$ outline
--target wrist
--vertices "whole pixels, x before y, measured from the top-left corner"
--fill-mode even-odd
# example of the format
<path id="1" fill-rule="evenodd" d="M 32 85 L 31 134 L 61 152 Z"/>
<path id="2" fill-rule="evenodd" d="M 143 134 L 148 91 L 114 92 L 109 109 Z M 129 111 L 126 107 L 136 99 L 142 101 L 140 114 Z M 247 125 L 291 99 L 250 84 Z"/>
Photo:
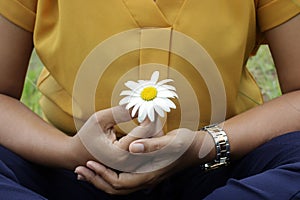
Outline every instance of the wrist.
<path id="1" fill-rule="evenodd" d="M 81 141 L 77 134 L 76 135 L 69 138 L 68 146 L 66 152 L 66 157 L 68 161 L 67 166 L 67 168 L 72 170 L 76 168 L 77 166 L 81 165 L 85 165 L 87 161 L 92 160 L 94 159 L 84 146 Z"/>
<path id="2" fill-rule="evenodd" d="M 215 144 L 213 139 L 207 131 L 200 130 L 196 132 L 199 138 L 197 138 L 197 157 L 200 162 L 199 164 L 202 164 L 210 162 L 216 157 L 216 151 Z"/>
<path id="3" fill-rule="evenodd" d="M 215 155 L 214 142 L 207 132 L 201 130 L 197 131 L 191 131 L 193 130 L 184 129 L 189 131 L 189 133 L 186 133 L 185 138 L 189 137 L 189 139 L 186 139 L 187 140 L 189 140 L 189 148 L 185 151 L 184 155 L 180 156 L 180 161 L 181 165 L 180 169 L 188 167 L 197 166 L 199 166 L 214 159 Z M 184 142 L 182 140 L 186 140 L 182 139 L 179 144 L 183 145 Z M 190 143 L 191 139 L 192 139 L 192 143 Z"/>

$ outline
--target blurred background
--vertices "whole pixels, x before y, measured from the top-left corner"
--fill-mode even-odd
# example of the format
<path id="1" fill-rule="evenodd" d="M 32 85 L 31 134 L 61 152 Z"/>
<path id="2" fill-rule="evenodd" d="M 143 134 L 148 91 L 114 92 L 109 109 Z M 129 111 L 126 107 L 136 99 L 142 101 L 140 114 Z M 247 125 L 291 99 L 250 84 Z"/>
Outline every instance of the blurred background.
<path id="1" fill-rule="evenodd" d="M 280 88 L 279 90 L 279 85 L 276 72 L 272 58 L 269 49 L 267 45 L 262 45 L 259 49 L 256 55 L 250 58 L 247 63 L 247 67 L 252 74 L 256 80 L 262 92 L 265 101 L 269 101 L 269 100 L 281 95 Z M 25 82 L 24 89 L 22 96 L 21 101 L 39 115 L 41 116 L 42 112 L 38 102 L 41 95 L 36 86 L 37 79 L 41 71 L 43 66 L 35 52 L 33 51 L 30 62 Z"/>

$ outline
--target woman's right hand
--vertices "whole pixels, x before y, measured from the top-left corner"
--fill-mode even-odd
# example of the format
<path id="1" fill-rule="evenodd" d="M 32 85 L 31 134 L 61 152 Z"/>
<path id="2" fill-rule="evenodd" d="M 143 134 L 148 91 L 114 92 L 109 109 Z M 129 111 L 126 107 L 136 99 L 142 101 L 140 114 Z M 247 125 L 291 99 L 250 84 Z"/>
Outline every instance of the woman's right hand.
<path id="1" fill-rule="evenodd" d="M 115 126 L 121 123 L 131 121 L 132 119 L 128 110 L 127 110 L 122 106 L 118 106 L 107 109 L 98 111 L 92 115 L 80 129 L 76 135 L 72 137 L 72 141 L 70 147 L 70 151 L 74 155 L 73 159 L 77 159 L 77 165 L 85 165 L 88 160 L 93 160 L 112 168 L 124 171 L 133 171 L 139 167 L 137 161 L 135 166 L 132 162 L 142 158 L 138 158 L 129 152 L 129 145 L 134 141 L 138 139 L 158 136 L 162 134 L 161 125 L 159 120 L 153 123 L 146 121 L 139 125 L 134 127 L 127 135 L 119 139 L 117 139 Z"/>
<path id="2" fill-rule="evenodd" d="M 111 145 L 117 141 L 116 133 L 114 127 L 117 123 L 125 122 L 131 120 L 131 118 L 127 110 L 119 106 L 118 107 L 108 108 L 110 109 L 101 110 L 91 115 L 75 136 L 73 136 L 71 140 L 70 151 L 73 152 L 74 160 L 77 160 L 78 164 L 84 164 L 88 159 L 97 160 L 97 154 L 110 154 L 113 159 L 114 157 L 114 152 Z"/>
<path id="3" fill-rule="evenodd" d="M 70 148 L 74 160 L 77 160 L 78 165 L 85 165 L 86 161 L 90 160 L 94 160 L 104 164 L 112 165 L 110 167 L 115 167 L 123 165 L 133 156 L 128 151 L 130 143 L 131 143 L 135 140 L 151 136 L 155 134 L 161 134 L 161 127 L 159 123 L 151 123 L 147 122 L 135 127 L 125 136 L 118 140 L 115 126 L 121 123 L 131 121 L 132 119 L 128 110 L 127 110 L 122 106 L 118 106 L 107 109 L 98 111 L 92 115 L 80 129 L 76 135 L 72 137 Z"/>

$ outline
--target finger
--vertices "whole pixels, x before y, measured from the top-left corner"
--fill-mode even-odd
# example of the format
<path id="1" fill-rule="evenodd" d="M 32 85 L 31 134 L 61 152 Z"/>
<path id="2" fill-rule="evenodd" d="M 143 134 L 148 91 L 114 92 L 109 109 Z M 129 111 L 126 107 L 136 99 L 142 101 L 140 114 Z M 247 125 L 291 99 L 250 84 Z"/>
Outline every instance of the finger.
<path id="1" fill-rule="evenodd" d="M 113 186 L 109 183 L 104 180 L 101 176 L 92 170 L 88 168 L 83 166 L 80 166 L 76 168 L 75 173 L 79 174 L 78 175 L 78 180 L 83 180 L 88 182 L 92 184 L 97 188 L 107 193 L 116 195 L 119 194 L 127 194 L 131 192 L 131 190 L 120 190 L 113 188 Z"/>
<path id="2" fill-rule="evenodd" d="M 141 189 L 146 186 L 143 183 L 147 182 L 147 175 L 140 174 L 126 173 L 122 173 L 118 174 L 114 171 L 98 163 L 93 161 L 89 161 L 88 163 L 87 161 L 87 166 L 93 170 L 97 174 L 107 183 L 115 190 L 126 192 L 130 191 L 134 191 L 140 189 Z"/>
<path id="3" fill-rule="evenodd" d="M 137 190 L 138 189 L 116 189 L 104 180 L 101 176 L 97 176 L 92 184 L 97 188 L 109 194 L 114 195 L 125 195 L 133 192 Z"/>
<path id="4" fill-rule="evenodd" d="M 115 145 L 120 148 L 127 151 L 129 150 L 129 147 L 130 143 L 131 143 L 136 140 L 139 139 L 141 139 L 130 135 L 126 135 L 124 136 L 118 140 L 116 140 L 114 141 L 114 145 Z"/>
<path id="5" fill-rule="evenodd" d="M 149 121 L 151 120 L 146 120 L 140 124 L 140 126 L 135 127 L 132 131 L 127 134 L 131 136 L 133 137 L 140 138 L 144 138 L 155 137 L 163 135 L 162 127 L 163 128 L 161 121 L 158 119 L 157 119 L 153 122 Z"/>
<path id="6" fill-rule="evenodd" d="M 119 140 L 114 143 L 116 145 L 120 148 L 125 150 L 129 150 L 129 145 L 134 141 L 138 139 L 145 138 L 153 137 L 157 137 L 163 135 L 162 126 L 160 120 L 157 120 L 153 122 L 150 122 L 150 120 L 146 120 L 141 124 L 133 129 L 127 135 L 123 137 Z"/>
<path id="7" fill-rule="evenodd" d="M 166 146 L 170 143 L 170 137 L 169 135 L 165 135 L 161 137 L 148 138 L 144 139 L 140 139 L 132 142 L 129 146 L 129 151 L 133 153 L 147 153 L 159 150 Z"/>
<path id="8" fill-rule="evenodd" d="M 118 183 L 118 174 L 114 171 L 97 162 L 93 161 L 88 161 L 86 165 L 87 165 L 87 167 L 94 171 L 94 172 L 100 176 L 105 180 L 111 184 L 115 189 L 120 189 L 121 187 Z"/>
<path id="9" fill-rule="evenodd" d="M 96 174 L 90 169 L 84 166 L 80 166 L 76 167 L 76 168 L 74 172 L 77 174 L 77 179 L 80 180 L 88 181 L 89 182 L 94 178 Z"/>
<path id="10" fill-rule="evenodd" d="M 147 153 L 152 152 L 163 149 L 164 148 L 169 147 L 167 149 L 172 151 L 173 153 L 185 151 L 192 143 L 195 139 L 196 133 L 197 132 L 186 129 L 181 128 L 183 129 L 178 129 L 171 131 L 167 134 L 160 137 L 149 138 L 136 140 L 132 142 L 129 146 L 129 151 L 133 153 Z M 140 147 L 143 146 L 143 148 Z"/>
<path id="11" fill-rule="evenodd" d="M 130 113 L 124 106 L 117 106 L 107 109 L 101 110 L 95 113 L 96 118 L 98 122 L 102 127 L 106 129 L 111 127 L 119 123 L 126 122 L 132 120 Z"/>
<path id="12" fill-rule="evenodd" d="M 96 162 L 92 164 L 87 164 L 87 167 L 83 166 L 80 166 L 75 169 L 75 173 L 77 173 L 79 177 L 80 177 L 86 181 L 90 182 L 91 183 L 98 188 L 99 188 L 105 191 L 110 191 L 112 192 L 114 190 L 112 186 L 103 179 L 103 178 L 96 173 L 102 170 L 99 169 L 102 168 L 102 165 L 98 165 L 98 167 Z"/>

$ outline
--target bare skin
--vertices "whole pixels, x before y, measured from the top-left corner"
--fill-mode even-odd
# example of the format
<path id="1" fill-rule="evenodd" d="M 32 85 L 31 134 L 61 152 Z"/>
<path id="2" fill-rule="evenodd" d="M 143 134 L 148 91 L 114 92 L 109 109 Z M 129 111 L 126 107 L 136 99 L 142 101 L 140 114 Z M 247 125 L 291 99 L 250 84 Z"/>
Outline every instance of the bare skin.
<path id="1" fill-rule="evenodd" d="M 60 167 L 73 170 L 78 166 L 87 165 L 87 167 L 79 167 L 75 170 L 81 177 L 90 182 L 100 189 L 112 194 L 126 194 L 137 190 L 155 185 L 174 172 L 193 165 L 209 161 L 214 158 L 214 145 L 205 132 L 198 131 L 192 145 L 178 161 L 160 170 L 152 172 L 139 174 L 131 173 L 122 173 L 118 174 L 101 164 L 91 160 L 95 160 L 82 144 L 78 136 L 70 137 L 46 123 L 31 111 L 19 101 L 22 92 L 23 84 L 31 52 L 33 47 L 32 40 L 32 34 L 16 26 L 0 16 L 0 60 L 0 109 L 1 113 L 0 120 L 0 144 L 17 153 L 28 160 L 45 165 Z M 232 159 L 238 159 L 260 145 L 275 137 L 294 130 L 300 130 L 300 81 L 299 77 L 300 69 L 299 45 L 300 41 L 300 15 L 283 24 L 267 32 L 266 37 L 270 45 L 278 73 L 283 95 L 280 97 L 228 120 L 224 122 L 224 129 L 227 131 L 231 146 Z M 127 148 L 130 143 L 129 150 L 133 153 L 145 153 L 160 149 L 169 144 L 170 139 L 176 137 L 177 131 L 190 133 L 191 130 L 184 129 L 173 131 L 164 136 L 156 138 L 137 140 L 131 143 L 136 138 L 124 137 L 121 147 Z M 97 112 L 98 121 L 103 131 L 100 135 L 111 128 L 106 125 L 115 123 L 109 110 Z M 206 140 L 207 150 L 211 149 L 205 157 L 199 159 L 199 152 L 204 140 Z M 144 144 L 144 150 L 136 149 L 134 143 Z M 108 137 L 108 141 L 113 141 L 114 137 Z"/>
<path id="2" fill-rule="evenodd" d="M 19 101 L 22 93 L 23 85 L 31 53 L 33 49 L 32 37 L 32 33 L 26 31 L 13 24 L 4 18 L 0 16 L 0 61 L 0 110 L 2 114 L 0 116 L 0 144 L 6 147 L 27 159 L 34 162 L 49 166 L 61 167 L 67 169 L 74 170 L 76 166 L 84 164 L 89 160 L 95 159 L 86 149 L 77 135 L 73 137 L 68 136 L 59 130 L 48 124 Z M 108 135 L 107 140 L 114 142 L 115 138 L 108 133 L 115 123 L 111 109 L 96 112 L 91 118 L 95 117 L 97 124 L 93 123 L 87 124 L 87 126 L 101 126 L 99 134 L 104 134 Z M 132 139 L 123 140 L 114 143 L 121 148 L 127 148 Z M 123 111 L 119 109 L 115 109 L 115 115 L 123 115 L 125 120 L 130 120 Z M 120 123 L 123 119 L 118 119 Z"/>
<path id="3" fill-rule="evenodd" d="M 236 159 L 240 158 L 259 146 L 273 138 L 292 131 L 300 130 L 300 81 L 299 77 L 300 73 L 300 36 L 300 16 L 298 15 L 289 21 L 267 32 L 266 35 L 276 66 L 283 95 L 282 96 L 264 104 L 225 121 L 222 125 L 229 138 L 231 149 L 231 159 Z M 214 144 L 211 139 L 203 143 L 205 133 L 199 131 L 195 140 L 187 152 L 183 155 L 179 161 L 160 170 L 142 174 L 132 173 L 122 173 L 118 174 L 102 164 L 92 161 L 87 162 L 86 167 L 80 165 L 76 170 L 80 179 L 88 181 L 100 189 L 112 194 L 127 194 L 140 189 L 151 187 L 159 182 L 166 177 L 177 171 L 192 165 L 202 163 L 206 160 L 211 160 L 214 156 L 214 150 L 209 153 L 204 157 L 200 159 L 198 153 L 202 144 L 206 144 L 208 149 L 213 149 Z M 130 146 L 129 151 L 136 153 L 145 153 L 155 151 L 163 148 L 168 145 L 172 137 L 176 137 L 176 131 L 172 131 L 166 135 L 158 138 L 143 139 L 134 141 Z M 145 148 L 133 148 L 136 143 L 142 144 Z M 182 131 L 191 131 L 189 130 L 179 130 Z"/>

